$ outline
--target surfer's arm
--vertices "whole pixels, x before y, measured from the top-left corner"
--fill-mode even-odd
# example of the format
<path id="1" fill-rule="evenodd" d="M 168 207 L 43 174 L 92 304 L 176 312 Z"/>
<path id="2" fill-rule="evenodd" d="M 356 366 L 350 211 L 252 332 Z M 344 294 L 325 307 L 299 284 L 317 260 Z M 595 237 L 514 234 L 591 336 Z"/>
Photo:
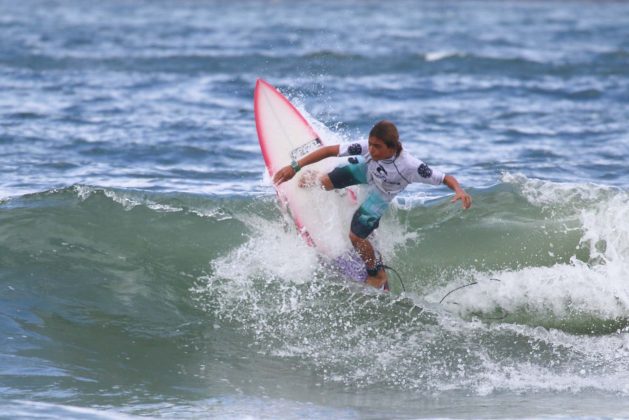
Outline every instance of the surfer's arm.
<path id="1" fill-rule="evenodd" d="M 455 192 L 452 202 L 455 202 L 461 199 L 464 209 L 468 209 L 472 204 L 472 200 L 471 196 L 464 191 L 454 176 L 449 175 L 445 175 L 444 180 L 443 178 L 443 183 Z"/>
<path id="2" fill-rule="evenodd" d="M 340 145 L 330 145 L 321 147 L 308 154 L 296 161 L 298 168 L 301 168 L 320 161 L 328 157 L 339 156 Z M 292 165 L 287 165 L 276 172 L 273 178 L 273 182 L 278 185 L 293 178 L 296 172 Z"/>

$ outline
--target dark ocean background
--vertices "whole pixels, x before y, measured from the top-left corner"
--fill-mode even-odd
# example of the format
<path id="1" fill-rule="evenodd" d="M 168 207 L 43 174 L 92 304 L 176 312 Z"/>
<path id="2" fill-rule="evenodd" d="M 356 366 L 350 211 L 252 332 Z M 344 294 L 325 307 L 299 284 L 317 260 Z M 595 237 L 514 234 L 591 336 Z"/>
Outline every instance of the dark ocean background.
<path id="1" fill-rule="evenodd" d="M 252 1 L 0 0 L 0 418 L 328 418 L 629 417 L 629 3 L 609 1 Z M 456 176 L 475 201 L 470 211 L 450 203 L 450 190 L 414 184 L 400 195 L 382 221 L 376 242 L 404 282 L 405 292 L 394 275 L 389 295 L 348 283 L 321 263 L 280 211 L 260 154 L 253 116 L 253 87 L 263 77 L 289 97 L 323 135 L 337 142 L 364 138 L 375 121 L 386 118 L 397 123 L 405 148 L 433 166 Z"/>

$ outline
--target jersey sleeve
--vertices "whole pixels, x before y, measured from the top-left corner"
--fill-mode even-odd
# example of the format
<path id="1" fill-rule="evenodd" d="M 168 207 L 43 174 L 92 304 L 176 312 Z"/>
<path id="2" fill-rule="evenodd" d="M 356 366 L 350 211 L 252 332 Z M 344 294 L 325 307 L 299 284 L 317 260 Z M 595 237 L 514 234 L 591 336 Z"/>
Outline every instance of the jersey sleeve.
<path id="1" fill-rule="evenodd" d="M 406 167 L 407 177 L 414 183 L 422 183 L 434 185 L 438 185 L 442 184 L 446 174 L 436 169 L 432 168 L 420 160 L 409 156 Z"/>
<path id="2" fill-rule="evenodd" d="M 339 150 L 339 157 L 361 155 L 366 157 L 369 153 L 368 148 L 368 141 L 358 141 L 360 142 L 345 143 L 340 145 Z"/>

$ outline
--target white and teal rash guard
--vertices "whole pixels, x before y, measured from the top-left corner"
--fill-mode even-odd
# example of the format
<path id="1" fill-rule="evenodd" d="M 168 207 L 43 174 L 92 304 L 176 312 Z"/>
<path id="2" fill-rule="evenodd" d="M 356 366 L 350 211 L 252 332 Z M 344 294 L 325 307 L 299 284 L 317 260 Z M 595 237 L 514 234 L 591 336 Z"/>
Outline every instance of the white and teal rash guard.
<path id="1" fill-rule="evenodd" d="M 346 162 L 336 168 L 327 175 L 334 188 L 344 188 L 352 185 L 363 184 L 368 184 L 368 193 L 366 198 L 356 211 L 351 221 L 351 232 L 361 238 L 366 238 L 372 231 L 378 227 L 380 218 L 389 206 L 390 201 L 410 183 L 417 182 L 438 185 L 442 183 L 445 177 L 442 172 L 432 169 L 426 164 L 404 151 L 390 159 L 376 161 L 372 159 L 368 149 L 368 141 L 364 141 L 341 145 L 339 149 L 339 157 L 349 156 Z"/>
<path id="2" fill-rule="evenodd" d="M 399 156 L 394 156 L 390 159 L 376 161 L 372 159 L 368 149 L 368 140 L 340 145 L 339 157 L 350 156 L 349 163 L 362 164 L 366 165 L 366 183 L 373 187 L 388 203 L 411 183 L 422 183 L 434 185 L 441 185 L 446 175 L 435 169 L 430 168 L 427 164 L 416 158 L 403 149 Z M 365 162 L 352 162 L 352 158 L 357 160 L 360 155 Z"/>

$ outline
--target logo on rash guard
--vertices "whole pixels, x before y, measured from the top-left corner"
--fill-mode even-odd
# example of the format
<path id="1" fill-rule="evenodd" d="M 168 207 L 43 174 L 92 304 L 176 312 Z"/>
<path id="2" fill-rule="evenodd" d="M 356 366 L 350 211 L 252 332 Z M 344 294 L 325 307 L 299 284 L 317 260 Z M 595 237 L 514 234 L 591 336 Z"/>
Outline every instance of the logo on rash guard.
<path id="1" fill-rule="evenodd" d="M 424 178 L 430 178 L 432 175 L 432 169 L 427 165 L 423 163 L 418 167 L 418 171 L 417 169 L 419 175 Z"/>
<path id="2" fill-rule="evenodd" d="M 358 143 L 353 143 L 355 144 L 351 144 L 348 148 L 348 153 L 351 155 L 358 155 L 362 153 L 362 148 L 360 144 Z"/>

